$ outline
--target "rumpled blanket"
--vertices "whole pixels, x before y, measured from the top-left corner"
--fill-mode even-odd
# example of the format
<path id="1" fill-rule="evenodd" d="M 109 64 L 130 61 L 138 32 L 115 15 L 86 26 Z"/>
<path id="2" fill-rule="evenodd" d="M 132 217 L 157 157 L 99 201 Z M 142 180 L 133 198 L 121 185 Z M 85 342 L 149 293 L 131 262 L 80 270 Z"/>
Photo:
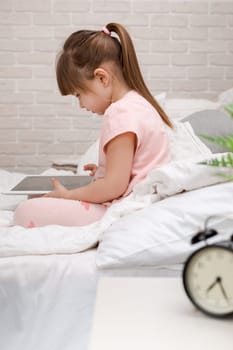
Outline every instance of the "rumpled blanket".
<path id="1" fill-rule="evenodd" d="M 6 200 L 6 196 L 1 198 L 0 217 L 0 257 L 4 257 L 24 255 L 57 254 L 69 254 L 84 251 L 95 246 L 101 240 L 103 235 L 114 222 L 125 216 L 142 209 L 168 196 L 172 196 L 184 191 L 188 191 L 226 181 L 225 178 L 216 175 L 216 169 L 211 167 L 197 164 L 207 157 L 202 156 L 194 159 L 190 159 L 182 161 L 175 161 L 151 171 L 143 181 L 135 187 L 133 192 L 127 197 L 118 201 L 109 207 L 107 211 L 101 220 L 89 225 L 80 227 L 67 227 L 55 225 L 25 229 L 19 226 L 10 226 L 13 213 L 12 209 L 18 202 L 24 198 L 15 197 L 10 199 L 11 208 L 9 205 L 9 198 Z M 4 171 L 0 171 L 0 179 L 5 176 L 13 176 L 15 181 L 19 179 L 22 174 L 13 175 Z M 0 190 L 3 190 L 4 184 L 1 180 Z M 7 207 L 3 211 L 5 197 Z M 216 157 L 216 154 L 208 158 Z"/>

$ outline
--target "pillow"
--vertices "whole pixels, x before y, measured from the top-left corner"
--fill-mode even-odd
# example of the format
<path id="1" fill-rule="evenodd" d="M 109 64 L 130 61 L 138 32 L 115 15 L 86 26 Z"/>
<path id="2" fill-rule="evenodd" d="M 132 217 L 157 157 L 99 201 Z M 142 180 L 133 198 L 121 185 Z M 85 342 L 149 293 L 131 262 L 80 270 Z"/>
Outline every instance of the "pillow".
<path id="1" fill-rule="evenodd" d="M 167 127 L 167 132 L 168 132 L 171 151 L 171 157 L 172 161 L 182 160 L 189 158 L 193 158 L 197 156 L 203 156 L 201 155 L 207 156 L 211 155 L 211 151 L 209 149 L 199 138 L 194 132 L 192 127 L 189 122 L 185 122 L 173 121 L 174 129 Z"/>
<path id="2" fill-rule="evenodd" d="M 145 208 L 124 217 L 112 224 L 105 232 L 99 245 L 97 252 L 97 258 L 96 262 L 99 269 L 118 268 L 130 268 L 142 266 L 159 266 L 183 263 L 189 253 L 199 245 L 202 247 L 203 243 L 193 246 L 190 245 L 190 240 L 192 236 L 204 227 L 205 220 L 210 216 L 218 214 L 211 222 L 223 234 L 211 239 L 211 241 L 219 240 L 229 236 L 232 232 L 232 221 L 224 229 L 224 233 L 221 229 L 225 221 L 224 216 L 228 213 L 232 213 L 232 207 L 233 187 L 232 183 L 227 182 L 222 184 L 215 185 L 168 197 Z"/>
<path id="3" fill-rule="evenodd" d="M 202 135 L 202 134 L 210 136 L 225 136 L 233 133 L 233 122 L 228 114 L 218 110 L 206 110 L 197 112 L 190 115 L 182 120 L 184 122 L 189 122 L 191 125 L 196 135 Z M 219 145 L 208 141 L 202 138 L 202 140 L 209 149 L 214 153 L 222 152 L 223 148 Z"/>
<path id="4" fill-rule="evenodd" d="M 233 88 L 231 88 L 229 89 L 224 91 L 219 94 L 218 99 L 219 102 L 221 106 L 224 106 L 233 102 Z"/>
<path id="5" fill-rule="evenodd" d="M 173 119 L 175 118 L 176 119 L 180 120 L 186 117 L 192 113 L 192 114 L 196 112 L 208 109 L 209 110 L 214 109 L 214 110 L 221 107 L 221 102 L 214 102 L 206 99 L 184 98 L 169 98 L 171 99 L 166 99 L 165 104 L 165 110 L 169 117 Z"/>

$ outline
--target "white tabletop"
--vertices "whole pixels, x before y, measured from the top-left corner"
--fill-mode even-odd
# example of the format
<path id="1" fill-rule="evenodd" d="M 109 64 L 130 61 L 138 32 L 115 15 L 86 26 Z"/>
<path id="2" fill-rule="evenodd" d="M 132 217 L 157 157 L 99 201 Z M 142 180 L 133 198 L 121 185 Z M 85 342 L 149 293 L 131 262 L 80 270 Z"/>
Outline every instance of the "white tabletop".
<path id="1" fill-rule="evenodd" d="M 175 278 L 127 278 L 129 277 L 117 278 L 101 278 L 98 287 L 95 312 L 92 332 L 89 350 L 196 350 L 233 349 L 233 319 L 224 320 L 211 318 L 196 310 L 187 298 L 183 288 L 181 279 Z"/>

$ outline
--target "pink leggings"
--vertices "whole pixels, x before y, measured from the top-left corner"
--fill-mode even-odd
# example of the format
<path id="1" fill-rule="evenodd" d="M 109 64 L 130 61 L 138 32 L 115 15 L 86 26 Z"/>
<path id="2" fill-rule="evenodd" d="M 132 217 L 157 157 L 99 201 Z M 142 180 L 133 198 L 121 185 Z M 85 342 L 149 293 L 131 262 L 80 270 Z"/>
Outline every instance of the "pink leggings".
<path id="1" fill-rule="evenodd" d="M 49 225 L 76 226 L 81 226 L 90 224 L 100 219 L 104 214 L 107 209 L 107 207 L 101 204 L 95 204 L 74 200 L 40 197 L 42 198 L 35 198 L 27 200 L 19 204 L 14 214 L 14 225 L 19 225 L 28 228 Z"/>

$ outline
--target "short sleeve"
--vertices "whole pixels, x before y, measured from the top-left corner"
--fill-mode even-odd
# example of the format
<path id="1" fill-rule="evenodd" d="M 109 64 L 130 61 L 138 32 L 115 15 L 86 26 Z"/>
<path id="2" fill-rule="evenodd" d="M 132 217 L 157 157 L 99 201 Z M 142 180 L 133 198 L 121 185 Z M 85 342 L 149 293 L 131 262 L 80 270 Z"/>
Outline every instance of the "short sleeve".
<path id="1" fill-rule="evenodd" d="M 112 113 L 108 113 L 105 115 L 102 136 L 102 147 L 104 148 L 109 141 L 122 134 L 127 132 L 131 132 L 135 134 L 137 138 L 137 147 L 139 146 L 141 141 L 143 130 L 139 119 L 136 114 L 130 113 L 122 108 L 116 108 Z"/>

